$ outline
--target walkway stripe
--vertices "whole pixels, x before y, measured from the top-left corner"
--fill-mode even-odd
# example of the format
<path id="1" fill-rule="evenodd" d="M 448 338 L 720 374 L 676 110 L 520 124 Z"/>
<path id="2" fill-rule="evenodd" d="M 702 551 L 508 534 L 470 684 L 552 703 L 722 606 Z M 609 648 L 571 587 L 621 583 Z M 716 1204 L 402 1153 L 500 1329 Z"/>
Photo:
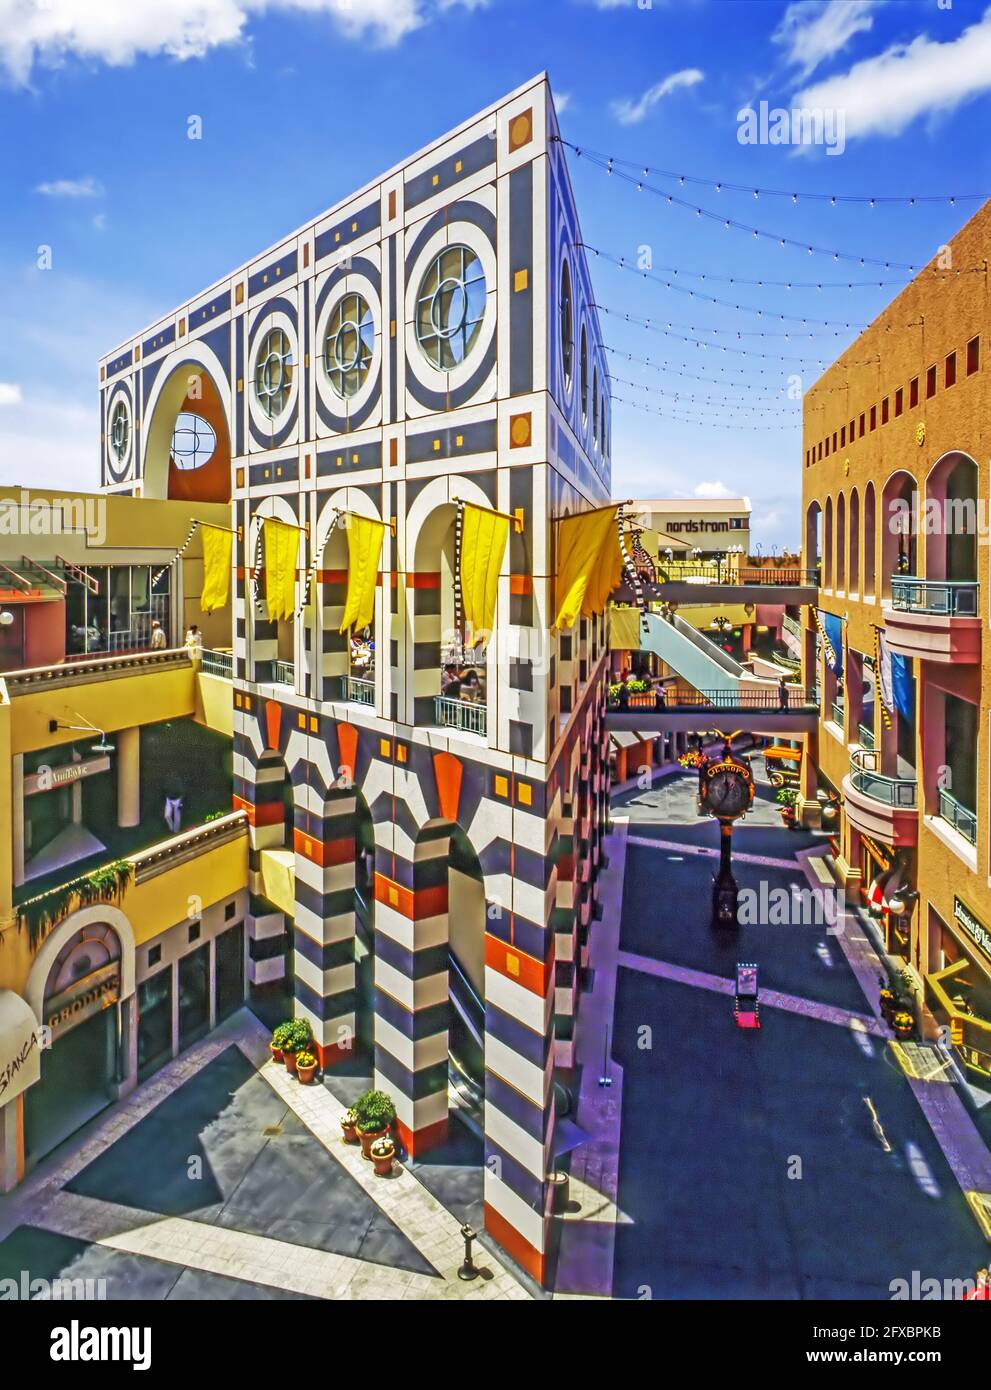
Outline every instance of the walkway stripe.
<path id="1" fill-rule="evenodd" d="M 720 855 L 719 848 L 691 845 L 678 842 L 633 835 L 627 835 L 627 843 L 637 846 L 662 849 L 682 854 L 709 857 L 718 859 Z M 741 852 L 734 849 L 732 861 L 766 867 L 777 868 L 797 872 L 800 866 L 794 858 L 790 860 Z"/>
<path id="2" fill-rule="evenodd" d="M 773 1008 L 849 1029 L 853 1027 L 877 1037 L 888 1038 L 888 1030 L 873 1017 L 775 990 L 762 988 L 760 992 L 760 1004 L 762 1008 Z M 735 995 L 735 980 L 626 952 L 620 950 L 617 961 L 623 967 L 654 976 L 731 997 Z"/>

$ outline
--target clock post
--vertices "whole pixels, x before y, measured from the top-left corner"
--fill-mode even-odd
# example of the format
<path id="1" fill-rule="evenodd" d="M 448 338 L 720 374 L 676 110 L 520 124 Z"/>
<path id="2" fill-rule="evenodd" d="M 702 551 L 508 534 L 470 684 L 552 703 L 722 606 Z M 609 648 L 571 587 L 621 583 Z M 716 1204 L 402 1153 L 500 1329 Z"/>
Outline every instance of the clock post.
<path id="1" fill-rule="evenodd" d="M 734 821 L 750 809 L 754 796 L 753 776 L 748 764 L 733 754 L 730 739 L 726 738 L 721 754 L 704 759 L 699 769 L 699 792 L 702 809 L 718 820 L 720 828 L 720 859 L 718 872 L 713 880 L 712 899 L 712 926 L 720 928 L 737 926 L 739 888 L 732 870 L 732 829 Z"/>

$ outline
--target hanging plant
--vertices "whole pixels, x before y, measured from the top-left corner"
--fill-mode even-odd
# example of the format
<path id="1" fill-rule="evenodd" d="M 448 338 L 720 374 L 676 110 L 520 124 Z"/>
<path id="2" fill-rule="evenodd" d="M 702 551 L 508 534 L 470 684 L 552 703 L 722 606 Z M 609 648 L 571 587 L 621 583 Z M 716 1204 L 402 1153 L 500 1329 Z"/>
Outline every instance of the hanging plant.
<path id="1" fill-rule="evenodd" d="M 36 948 L 50 929 L 66 916 L 76 903 L 80 907 L 102 902 L 119 903 L 134 874 L 134 865 L 130 860 L 121 859 L 100 867 L 90 873 L 71 880 L 24 902 L 16 909 L 18 926 L 26 926 L 32 948 Z"/>

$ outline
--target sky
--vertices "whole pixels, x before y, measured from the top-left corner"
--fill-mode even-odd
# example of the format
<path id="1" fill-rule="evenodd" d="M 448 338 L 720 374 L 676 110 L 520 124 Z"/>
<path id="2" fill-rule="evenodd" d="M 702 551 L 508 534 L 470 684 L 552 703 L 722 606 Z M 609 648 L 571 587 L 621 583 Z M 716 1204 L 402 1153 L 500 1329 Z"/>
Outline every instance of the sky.
<path id="1" fill-rule="evenodd" d="M 801 394 L 904 285 L 978 208 L 991 187 L 991 4 L 973 0 L 330 0 L 0 0 L 0 483 L 98 487 L 97 357 L 210 283 L 543 69 L 550 75 L 568 157 L 592 269 L 613 376 L 613 496 L 750 496 L 754 506 L 752 536 L 766 551 L 798 546 L 802 468 Z M 799 108 L 820 114 L 805 125 L 790 114 Z M 187 138 L 192 117 L 199 117 L 202 139 Z"/>

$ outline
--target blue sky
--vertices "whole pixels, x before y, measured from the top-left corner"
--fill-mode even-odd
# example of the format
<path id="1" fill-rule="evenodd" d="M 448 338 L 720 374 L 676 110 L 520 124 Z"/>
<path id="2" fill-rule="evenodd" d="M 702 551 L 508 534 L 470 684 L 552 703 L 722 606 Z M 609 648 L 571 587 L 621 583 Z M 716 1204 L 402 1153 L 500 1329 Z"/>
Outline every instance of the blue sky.
<path id="1" fill-rule="evenodd" d="M 570 156 L 586 242 L 612 257 L 651 263 L 653 281 L 599 259 L 592 267 L 619 396 L 651 408 L 614 407 L 614 496 L 749 494 L 755 505 L 754 536 L 767 548 L 797 543 L 801 469 L 800 393 L 856 332 L 773 319 L 774 313 L 863 326 L 895 295 L 908 276 L 800 250 L 696 215 L 635 184 L 641 161 L 653 168 L 647 184 L 728 218 L 784 237 L 857 256 L 922 265 L 980 203 L 874 205 L 753 194 L 753 188 L 868 196 L 991 193 L 991 5 L 971 0 L 628 0 L 84 0 L 0 0 L 0 207 L 0 482 L 97 486 L 96 357 L 125 337 L 541 69 L 550 71 L 566 140 L 630 164 L 634 183 Z M 742 143 L 739 111 L 760 105 L 840 113 L 818 144 Z M 753 280 L 875 282 L 822 290 L 721 283 L 714 275 Z M 760 316 L 663 288 L 675 270 L 679 284 L 763 312 Z M 624 320 L 626 313 L 710 344 L 705 348 Z M 52 269 L 36 268 L 40 245 L 52 247 Z M 192 115 L 203 118 L 203 139 L 186 138 Z M 789 330 L 821 334 L 803 341 L 775 336 Z"/>

